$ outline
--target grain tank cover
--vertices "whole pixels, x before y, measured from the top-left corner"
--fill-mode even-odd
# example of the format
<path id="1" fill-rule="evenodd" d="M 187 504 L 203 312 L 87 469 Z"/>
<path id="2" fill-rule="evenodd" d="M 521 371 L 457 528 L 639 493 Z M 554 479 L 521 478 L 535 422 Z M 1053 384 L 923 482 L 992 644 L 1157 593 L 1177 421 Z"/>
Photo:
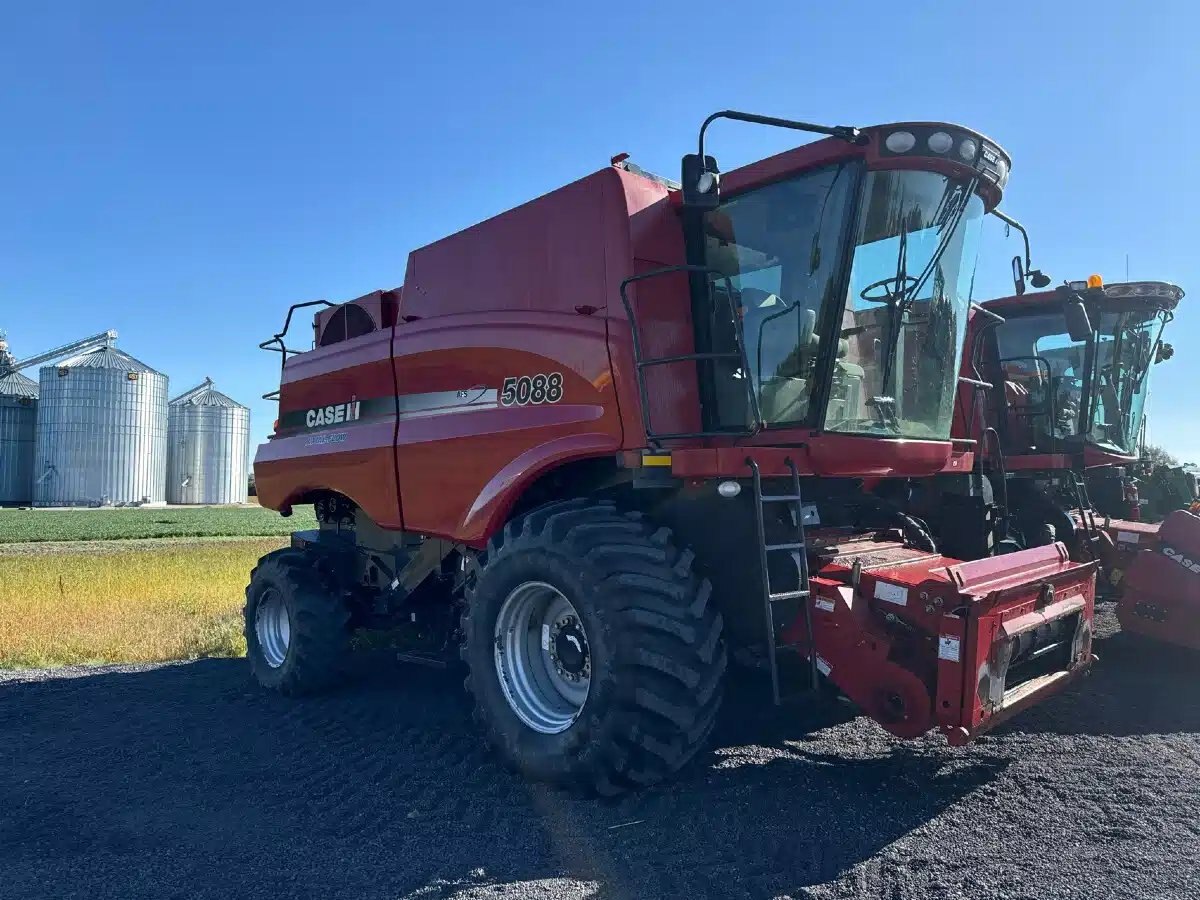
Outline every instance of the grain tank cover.
<path id="1" fill-rule="evenodd" d="M 248 409 L 212 387 L 213 383 L 209 378 L 201 388 L 195 391 L 191 391 L 170 401 L 170 407 L 188 406 Z"/>
<path id="2" fill-rule="evenodd" d="M 18 372 L 13 372 L 6 375 L 0 376 L 0 397 L 22 398 L 36 400 L 39 395 L 38 383 Z"/>
<path id="3" fill-rule="evenodd" d="M 113 347 L 103 347 L 83 353 L 51 366 L 43 367 L 42 372 L 49 370 L 80 369 L 102 369 L 125 372 L 148 373 L 164 377 L 162 374 L 128 354 Z"/>
<path id="4" fill-rule="evenodd" d="M 168 448 L 167 502 L 177 504 L 229 504 L 246 502 L 248 486 L 249 409 L 214 388 L 211 378 L 172 400 L 168 409 Z"/>
<path id="5" fill-rule="evenodd" d="M 34 476 L 34 506 L 79 506 L 159 504 L 166 498 L 167 377 L 131 356 L 112 347 L 102 347 L 41 368 Z"/>

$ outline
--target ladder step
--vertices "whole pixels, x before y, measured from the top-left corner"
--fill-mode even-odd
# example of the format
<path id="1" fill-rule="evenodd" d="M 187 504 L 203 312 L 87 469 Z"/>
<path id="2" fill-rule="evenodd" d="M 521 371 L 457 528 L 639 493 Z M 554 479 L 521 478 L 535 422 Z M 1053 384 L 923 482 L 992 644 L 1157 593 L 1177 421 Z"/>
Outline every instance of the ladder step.
<path id="1" fill-rule="evenodd" d="M 787 591 L 769 594 L 769 600 L 773 602 L 795 599 L 804 599 L 809 597 L 810 593 L 808 590 L 799 590 L 795 591 Z"/>
<path id="2" fill-rule="evenodd" d="M 798 494 L 793 495 L 763 495 L 761 499 L 763 503 L 784 502 L 800 502 L 803 498 Z"/>
<path id="3" fill-rule="evenodd" d="M 801 550 L 806 548 L 805 543 L 782 543 L 780 544 L 770 544 L 766 545 L 766 549 L 768 552 L 793 550 Z"/>

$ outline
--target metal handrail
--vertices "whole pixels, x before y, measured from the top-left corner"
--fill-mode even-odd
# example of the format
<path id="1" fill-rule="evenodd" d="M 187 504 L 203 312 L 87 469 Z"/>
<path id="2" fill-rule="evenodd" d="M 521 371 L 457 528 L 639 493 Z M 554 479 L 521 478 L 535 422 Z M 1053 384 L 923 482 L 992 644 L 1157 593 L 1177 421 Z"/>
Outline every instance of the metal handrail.
<path id="1" fill-rule="evenodd" d="M 657 445 L 666 440 L 728 436 L 737 434 L 754 435 L 763 428 L 755 385 L 749 375 L 749 366 L 740 318 L 734 305 L 732 285 L 729 277 L 713 267 L 702 265 L 674 265 L 627 277 L 622 281 L 619 288 L 621 299 L 630 323 L 636 375 L 639 393 L 643 426 L 649 443 Z M 627 290 L 628 286 L 637 282 L 671 273 L 693 273 L 716 274 L 723 278 L 726 288 L 725 294 L 733 324 L 737 350 L 728 352 L 702 352 L 647 359 L 643 355 L 640 331 Z M 716 359 L 737 360 L 746 376 L 747 398 L 752 418 L 751 428 L 741 431 L 730 429 L 715 431 L 671 432 L 655 432 L 651 422 L 649 398 L 643 370 L 655 366 L 689 361 L 694 362 Z"/>
<path id="2" fill-rule="evenodd" d="M 283 354 L 285 364 L 288 355 L 302 352 L 288 348 L 283 340 L 289 331 L 292 318 L 295 312 L 300 309 L 315 306 L 335 307 L 340 305 L 326 300 L 313 300 L 294 304 L 290 306 L 282 330 L 269 339 L 259 344 L 259 348 L 274 352 L 279 352 Z"/>

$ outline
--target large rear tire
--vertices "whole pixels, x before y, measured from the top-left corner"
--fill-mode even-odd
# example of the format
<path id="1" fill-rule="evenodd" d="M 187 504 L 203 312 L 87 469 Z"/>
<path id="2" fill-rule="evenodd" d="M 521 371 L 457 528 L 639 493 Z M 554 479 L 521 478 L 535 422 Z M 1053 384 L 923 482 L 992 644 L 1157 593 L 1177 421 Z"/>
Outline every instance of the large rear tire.
<path id="1" fill-rule="evenodd" d="M 262 686 L 289 695 L 311 694 L 332 686 L 344 678 L 349 644 L 349 612 L 321 571 L 320 561 L 304 551 L 286 548 L 264 556 L 251 574 L 244 611 L 244 632 L 251 673 Z"/>
<path id="2" fill-rule="evenodd" d="M 462 657 L 469 667 L 467 685 L 475 700 L 475 715 L 487 738 L 508 765 L 530 778 L 608 795 L 655 783 L 675 773 L 695 755 L 711 733 L 721 701 L 726 660 L 721 617 L 711 600 L 711 586 L 692 572 L 693 553 L 675 548 L 668 528 L 656 528 L 638 513 L 621 513 L 609 504 L 580 500 L 547 504 L 509 523 L 477 560 L 463 618 Z"/>

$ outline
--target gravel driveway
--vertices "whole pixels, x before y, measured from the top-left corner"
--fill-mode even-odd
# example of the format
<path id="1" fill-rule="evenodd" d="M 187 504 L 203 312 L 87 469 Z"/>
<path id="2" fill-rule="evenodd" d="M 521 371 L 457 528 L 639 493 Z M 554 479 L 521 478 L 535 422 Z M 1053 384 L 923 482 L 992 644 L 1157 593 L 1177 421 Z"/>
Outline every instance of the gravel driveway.
<path id="1" fill-rule="evenodd" d="M 332 696 L 292 702 L 252 687 L 243 660 L 218 660 L 145 668 L 111 668 L 0 676 L 0 897 L 8 897 L 687 898 L 714 897 L 1200 897 L 1200 698 L 1195 690 L 1200 659 L 1169 651 L 1140 652 L 1118 640 L 1098 643 L 1103 662 L 1088 680 L 967 749 L 948 748 L 939 737 L 903 744 L 836 705 L 771 714 L 757 712 L 764 684 L 734 684 L 714 747 L 676 783 L 613 803 L 575 799 L 507 774 L 478 746 L 456 676 L 395 665 L 374 666 L 361 682 Z"/>

